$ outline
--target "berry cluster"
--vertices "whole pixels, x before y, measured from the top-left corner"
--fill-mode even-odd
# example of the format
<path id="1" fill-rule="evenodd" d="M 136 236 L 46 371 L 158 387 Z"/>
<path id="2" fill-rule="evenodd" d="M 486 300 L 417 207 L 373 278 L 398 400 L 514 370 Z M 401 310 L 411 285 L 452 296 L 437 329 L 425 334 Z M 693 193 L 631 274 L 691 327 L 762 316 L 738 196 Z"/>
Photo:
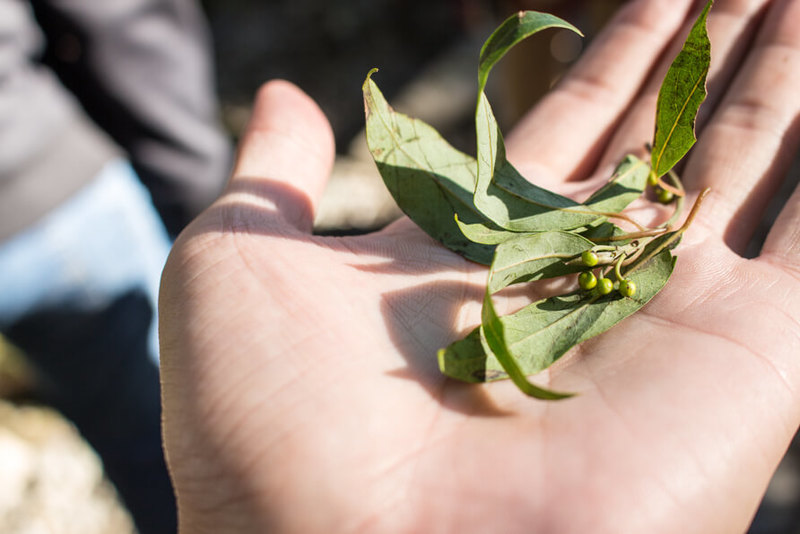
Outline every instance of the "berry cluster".
<path id="1" fill-rule="evenodd" d="M 594 291 L 597 295 L 604 296 L 610 294 L 614 289 L 614 281 L 602 274 L 599 279 L 591 269 L 597 266 L 601 262 L 597 253 L 591 250 L 586 250 L 581 255 L 581 261 L 583 265 L 590 268 L 589 270 L 581 272 L 578 278 L 579 286 L 586 291 Z M 619 282 L 616 290 L 624 297 L 632 297 L 636 292 L 636 283 L 632 280 L 618 277 Z M 614 271 L 618 274 L 618 268 Z"/>

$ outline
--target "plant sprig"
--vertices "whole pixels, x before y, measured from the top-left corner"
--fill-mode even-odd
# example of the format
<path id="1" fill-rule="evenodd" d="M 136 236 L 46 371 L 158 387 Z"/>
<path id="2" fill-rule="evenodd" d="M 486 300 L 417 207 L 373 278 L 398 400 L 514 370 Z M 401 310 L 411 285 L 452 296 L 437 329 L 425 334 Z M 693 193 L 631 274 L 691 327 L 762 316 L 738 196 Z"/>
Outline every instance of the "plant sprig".
<path id="1" fill-rule="evenodd" d="M 484 89 L 491 69 L 515 44 L 544 29 L 559 28 L 580 33 L 574 26 L 550 14 L 523 11 L 505 20 L 485 43 L 480 53 L 476 112 L 477 154 L 476 159 L 453 148 L 430 125 L 392 110 L 369 73 L 363 87 L 368 145 L 384 181 L 400 208 L 426 232 L 452 250 L 473 261 L 490 266 L 480 323 L 470 334 L 437 352 L 442 373 L 465 382 L 483 382 L 509 377 L 527 396 L 552 400 L 570 397 L 572 393 L 549 391 L 526 378 L 543 370 L 574 346 L 605 331 L 638 310 L 663 288 L 674 269 L 673 249 L 691 223 L 708 191 L 701 192 L 684 223 L 677 230 L 672 227 L 681 217 L 685 202 L 684 188 L 673 168 L 696 142 L 694 130 L 697 111 L 705 97 L 710 58 L 706 19 L 713 1 L 709 0 L 667 73 L 659 93 L 654 132 L 649 163 L 631 155 L 623 159 L 608 182 L 581 204 L 527 181 L 506 159 L 503 138 Z M 536 301 L 505 317 L 497 315 L 492 296 L 510 285 L 578 274 L 579 288 L 567 294 Z M 673 215 L 652 229 L 640 224 L 622 211 L 645 191 L 649 183 L 660 202 L 674 203 Z M 627 230 L 611 221 L 624 222 L 635 230 Z"/>

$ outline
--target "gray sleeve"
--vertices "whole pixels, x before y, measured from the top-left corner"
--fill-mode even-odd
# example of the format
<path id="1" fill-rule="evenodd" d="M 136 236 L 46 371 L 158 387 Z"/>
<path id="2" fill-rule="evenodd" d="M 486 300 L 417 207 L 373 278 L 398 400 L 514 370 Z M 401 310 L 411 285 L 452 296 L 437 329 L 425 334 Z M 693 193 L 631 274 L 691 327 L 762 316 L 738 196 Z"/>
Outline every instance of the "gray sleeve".
<path id="1" fill-rule="evenodd" d="M 74 102 L 65 94 L 58 81 L 49 70 L 38 65 L 32 60 L 41 49 L 44 40 L 35 23 L 27 3 L 10 0 L 0 0 L 0 174 L 4 179 L 12 173 L 17 172 L 32 160 L 41 156 L 42 148 L 61 134 L 59 126 L 69 121 L 71 115 L 75 113 Z"/>
<path id="2" fill-rule="evenodd" d="M 63 86 L 53 72 L 38 61 L 45 40 L 34 19 L 30 4 L 21 0 L 0 0 L 0 242 L 32 224 L 88 183 L 107 161 L 118 156 L 119 150 L 109 138 L 87 118 L 71 94 Z"/>
<path id="3" fill-rule="evenodd" d="M 38 20 L 49 40 L 45 60 L 78 99 L 91 118 L 125 150 L 137 172 L 151 192 L 154 201 L 170 231 L 175 233 L 220 193 L 230 163 L 231 143 L 219 127 L 212 69 L 212 55 L 206 23 L 199 6 L 192 0 L 32 0 Z"/>

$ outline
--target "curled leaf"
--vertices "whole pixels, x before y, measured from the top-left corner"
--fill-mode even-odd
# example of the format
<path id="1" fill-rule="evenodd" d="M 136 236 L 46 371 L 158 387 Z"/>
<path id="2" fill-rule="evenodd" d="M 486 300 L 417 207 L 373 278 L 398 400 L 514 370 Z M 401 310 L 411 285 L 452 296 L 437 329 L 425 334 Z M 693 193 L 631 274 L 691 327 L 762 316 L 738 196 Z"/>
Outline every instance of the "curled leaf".
<path id="1" fill-rule="evenodd" d="M 484 216 L 502 228 L 517 232 L 573 229 L 592 223 L 603 216 L 570 199 L 535 185 L 524 178 L 507 160 L 502 135 L 486 96 L 481 92 L 476 113 L 477 154 L 477 180 L 474 197 L 474 203 Z"/>
<path id="2" fill-rule="evenodd" d="M 650 169 L 648 163 L 630 154 L 620 162 L 610 180 L 586 200 L 585 204 L 590 222 L 585 226 L 571 229 L 589 238 L 600 237 L 607 237 L 623 232 L 618 227 L 605 221 L 605 217 L 600 213 L 611 214 L 620 212 L 641 195 L 646 185 Z M 495 245 L 517 237 L 523 232 L 502 229 L 495 225 L 488 225 L 484 223 L 466 223 L 457 219 L 457 223 L 463 234 L 472 242 Z M 539 206 L 556 212 L 548 214 L 553 218 L 564 218 L 567 211 L 560 208 L 543 206 L 544 198 Z M 553 202 L 574 207 L 579 206 L 568 198 L 560 197 Z M 525 182 L 535 197 L 539 188 Z M 579 222 L 579 220 L 572 220 L 562 225 L 570 226 Z M 538 224 L 547 224 L 543 217 Z M 494 187 L 490 184 L 488 189 L 495 191 Z"/>
<path id="3" fill-rule="evenodd" d="M 537 385 L 529 381 L 526 372 L 518 364 L 517 357 L 510 352 L 507 342 L 504 324 L 496 313 L 493 305 L 490 292 L 487 287 L 482 310 L 482 322 L 479 329 L 481 344 L 485 353 L 493 354 L 507 375 L 522 392 L 531 397 L 548 400 L 557 400 L 567 398 L 573 395 L 572 393 L 558 392 Z"/>
<path id="4" fill-rule="evenodd" d="M 561 28 L 570 30 L 582 36 L 581 32 L 571 24 L 551 14 L 531 11 L 521 11 L 507 18 L 490 36 L 483 45 L 480 54 L 478 80 L 479 84 L 478 93 L 483 92 L 491 69 L 511 48 L 524 39 L 542 30 L 550 28 Z"/>

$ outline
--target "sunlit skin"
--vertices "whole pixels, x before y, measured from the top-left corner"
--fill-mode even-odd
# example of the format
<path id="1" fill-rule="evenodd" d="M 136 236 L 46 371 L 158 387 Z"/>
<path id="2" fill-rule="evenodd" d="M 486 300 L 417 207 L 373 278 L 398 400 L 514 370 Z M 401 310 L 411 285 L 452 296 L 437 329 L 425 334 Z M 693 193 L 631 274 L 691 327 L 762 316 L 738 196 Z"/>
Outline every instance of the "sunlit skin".
<path id="1" fill-rule="evenodd" d="M 712 189 L 676 252 L 679 260 L 668 286 L 640 312 L 564 356 L 553 368 L 531 379 L 553 390 L 579 392 L 574 398 L 550 403 L 525 397 L 508 381 L 468 386 L 440 376 L 435 352 L 478 325 L 487 269 L 444 249 L 405 218 L 371 235 L 341 238 L 312 237 L 311 222 L 334 159 L 333 137 L 324 115 L 309 98 L 287 82 L 270 82 L 259 92 L 226 193 L 180 236 L 163 276 L 160 314 L 166 452 L 178 495 L 181 533 L 304 532 L 392 532 L 725 533 L 745 531 L 772 474 L 800 422 L 800 193 L 795 192 L 772 228 L 760 256 L 749 260 L 740 256 L 800 144 L 800 1 L 717 0 L 708 21 L 713 56 L 708 95 L 698 126 L 699 140 L 680 172 L 690 201 L 706 186 Z M 532 181 L 581 200 L 605 180 L 616 162 L 651 139 L 656 94 L 662 78 L 699 10 L 687 0 L 638 0 L 628 3 L 569 74 L 507 137 L 509 159 Z M 645 222 L 663 217 L 669 207 L 634 207 L 631 215 Z M 519 303 L 496 299 L 501 314 Z"/>

